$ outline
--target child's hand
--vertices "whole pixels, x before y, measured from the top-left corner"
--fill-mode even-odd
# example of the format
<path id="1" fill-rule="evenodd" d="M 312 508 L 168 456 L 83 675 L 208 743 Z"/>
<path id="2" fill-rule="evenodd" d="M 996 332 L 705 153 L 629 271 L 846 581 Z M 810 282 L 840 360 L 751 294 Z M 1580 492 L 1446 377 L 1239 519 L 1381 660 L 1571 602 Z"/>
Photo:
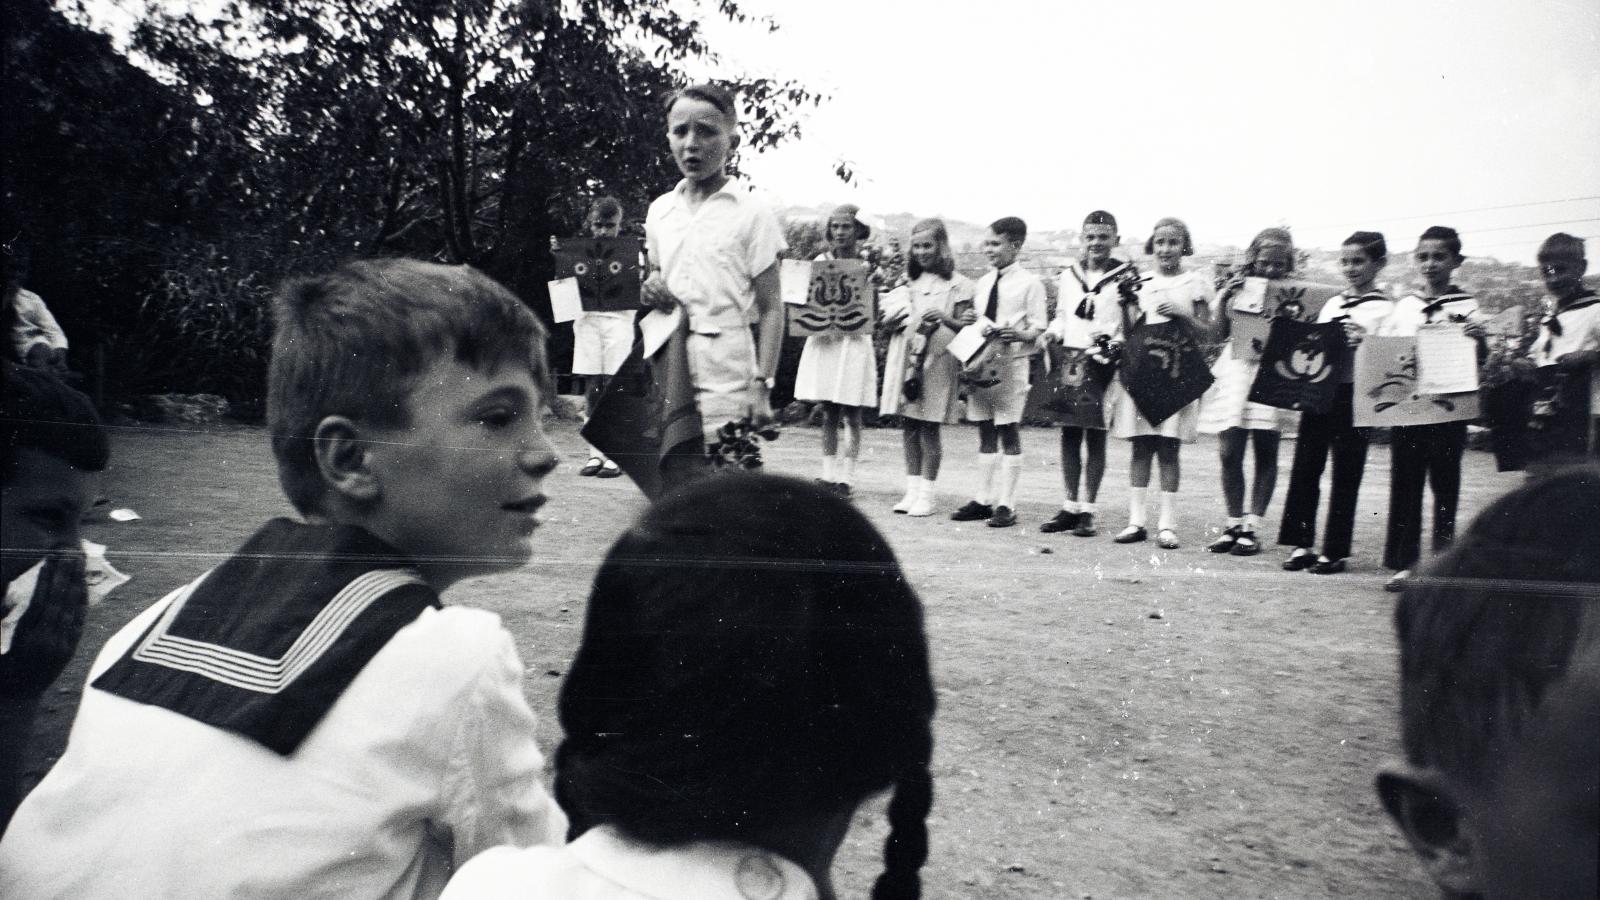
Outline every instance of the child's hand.
<path id="1" fill-rule="evenodd" d="M 956 318 L 957 323 L 963 327 L 969 326 L 975 323 L 977 319 L 977 315 L 974 309 L 969 308 L 963 310 Z"/>
<path id="2" fill-rule="evenodd" d="M 1064 343 L 1064 338 L 1060 335 L 1053 331 L 1047 330 L 1042 333 L 1041 338 L 1046 345 L 1053 344 L 1059 345 Z"/>
<path id="3" fill-rule="evenodd" d="M 1463 331 L 1465 335 L 1476 340 L 1483 340 L 1486 336 L 1486 330 L 1483 323 L 1469 320 L 1463 324 Z"/>
<path id="4" fill-rule="evenodd" d="M 990 335 L 1004 342 L 1013 342 L 1018 340 L 1018 331 L 1014 327 L 1008 326 L 1000 326 L 994 328 L 989 331 Z"/>
<path id="5" fill-rule="evenodd" d="M 1364 328 L 1353 320 L 1346 318 L 1342 323 L 1345 340 L 1348 347 L 1357 347 L 1361 342 L 1365 332 Z"/>
<path id="6" fill-rule="evenodd" d="M 1156 309 L 1157 313 L 1169 319 L 1187 319 L 1192 317 L 1190 312 L 1183 309 L 1180 305 L 1172 303 L 1171 301 L 1163 301 Z"/>
<path id="7" fill-rule="evenodd" d="M 669 311 L 678 305 L 679 301 L 667 286 L 665 279 L 659 271 L 651 273 L 641 286 L 641 304 L 663 312 Z"/>
<path id="8" fill-rule="evenodd" d="M 63 551 L 46 557 L 29 604 L 20 620 L 9 652 L 0 658 L 0 682 L 8 687 L 36 693 L 48 687 L 68 664 L 81 637 L 87 605 L 84 555 L 78 551 Z"/>
<path id="9" fill-rule="evenodd" d="M 945 315 L 936 309 L 929 309 L 922 314 L 922 322 L 925 324 L 931 324 L 942 323 Z"/>
<path id="10" fill-rule="evenodd" d="M 758 430 L 764 428 L 773 423 L 775 419 L 770 401 L 770 391 L 765 378 L 758 377 L 752 380 L 751 425 Z"/>

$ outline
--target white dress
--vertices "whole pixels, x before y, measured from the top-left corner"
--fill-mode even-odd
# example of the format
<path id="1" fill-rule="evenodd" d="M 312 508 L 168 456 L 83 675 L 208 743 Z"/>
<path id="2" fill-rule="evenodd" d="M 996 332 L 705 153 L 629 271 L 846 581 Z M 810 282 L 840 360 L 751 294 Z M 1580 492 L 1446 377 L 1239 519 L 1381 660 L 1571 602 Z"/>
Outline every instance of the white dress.
<path id="1" fill-rule="evenodd" d="M 1200 401 L 1196 400 L 1154 427 L 1140 413 L 1134 400 L 1121 385 L 1120 379 L 1115 379 L 1107 391 L 1106 406 L 1110 411 L 1111 434 L 1122 439 L 1146 436 L 1157 436 L 1192 441 L 1196 438 Z M 1149 324 L 1157 324 L 1167 320 L 1155 310 L 1168 300 L 1188 312 L 1198 302 L 1210 305 L 1214 297 L 1209 273 L 1202 270 L 1186 270 L 1175 276 L 1152 275 L 1139 294 L 1139 310 Z"/>
<path id="2" fill-rule="evenodd" d="M 871 332 L 847 335 L 839 334 L 815 335 L 808 337 L 799 362 L 794 391 L 796 399 L 811 402 L 827 402 L 852 406 L 875 406 L 878 400 L 877 368 Z M 834 258 L 830 252 L 817 255 L 816 260 L 830 260 Z"/>
<path id="3" fill-rule="evenodd" d="M 883 415 L 900 415 L 907 418 L 944 424 L 956 424 L 960 414 L 959 379 L 960 363 L 946 351 L 955 333 L 946 327 L 937 328 L 930 337 L 923 367 L 921 396 L 915 401 L 905 401 L 902 393 L 911 340 L 924 313 L 934 310 L 953 317 L 957 303 L 974 301 L 973 281 L 956 271 L 949 280 L 925 271 L 914 281 L 888 295 L 884 300 L 885 316 L 893 313 L 898 304 L 908 304 L 908 315 L 902 328 L 891 337 L 887 350 L 879 411 Z"/>

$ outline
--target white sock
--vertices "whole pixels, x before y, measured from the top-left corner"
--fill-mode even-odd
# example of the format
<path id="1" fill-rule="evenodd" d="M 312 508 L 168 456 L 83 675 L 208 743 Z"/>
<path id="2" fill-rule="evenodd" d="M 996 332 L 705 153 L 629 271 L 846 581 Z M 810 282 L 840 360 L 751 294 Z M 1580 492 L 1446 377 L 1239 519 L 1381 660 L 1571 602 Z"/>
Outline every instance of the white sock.
<path id="1" fill-rule="evenodd" d="M 824 455 L 822 458 L 822 480 L 831 483 L 835 481 L 836 456 L 831 455 Z"/>
<path id="2" fill-rule="evenodd" d="M 978 457 L 978 465 L 979 485 L 975 500 L 982 505 L 992 505 L 994 501 L 994 489 L 995 471 L 998 464 L 1000 453 L 985 453 L 979 452 Z"/>
<path id="3" fill-rule="evenodd" d="M 1080 504 L 1080 512 L 1092 515 L 1097 512 L 1097 504 L 1093 502 L 1084 502 Z"/>
<path id="4" fill-rule="evenodd" d="M 1176 517 L 1175 502 L 1177 496 L 1176 492 L 1160 491 L 1158 529 L 1174 529 L 1176 524 Z"/>
<path id="5" fill-rule="evenodd" d="M 1241 517 L 1230 517 L 1227 517 L 1226 524 L 1227 528 L 1236 528 L 1241 526 L 1243 521 Z"/>
<path id="6" fill-rule="evenodd" d="M 1135 527 L 1144 527 L 1146 523 L 1146 514 L 1145 509 L 1148 487 L 1129 487 L 1129 525 Z"/>
<path id="7" fill-rule="evenodd" d="M 1003 455 L 1001 466 L 1002 470 L 1000 488 L 999 505 L 1014 508 L 1014 499 L 1022 468 L 1023 457 L 1019 454 L 1011 455 Z"/>
<path id="8" fill-rule="evenodd" d="M 1069 499 L 1064 501 L 1062 508 L 1065 511 L 1069 513 L 1080 513 L 1080 503 L 1076 500 Z"/>
<path id="9" fill-rule="evenodd" d="M 932 478 L 920 478 L 920 483 L 921 497 L 925 500 L 932 501 L 936 494 L 936 479 Z"/>
<path id="10" fill-rule="evenodd" d="M 843 457 L 838 459 L 835 472 L 837 479 L 840 483 L 848 484 L 852 483 L 853 476 L 853 472 L 856 460 L 848 457 Z"/>
<path id="11" fill-rule="evenodd" d="M 920 489 L 923 479 L 918 475 L 906 475 L 906 493 L 907 497 L 915 497 Z"/>
<path id="12" fill-rule="evenodd" d="M 1254 514 L 1248 514 L 1245 518 L 1244 530 L 1254 533 L 1259 530 L 1261 523 L 1261 517 Z"/>

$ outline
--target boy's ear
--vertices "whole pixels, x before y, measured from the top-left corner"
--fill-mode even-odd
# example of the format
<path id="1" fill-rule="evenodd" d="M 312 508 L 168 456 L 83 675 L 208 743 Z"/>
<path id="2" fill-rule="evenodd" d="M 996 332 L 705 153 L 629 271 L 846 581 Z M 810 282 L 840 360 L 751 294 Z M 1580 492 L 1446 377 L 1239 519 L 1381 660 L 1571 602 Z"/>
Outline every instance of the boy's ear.
<path id="1" fill-rule="evenodd" d="M 1478 894 L 1478 851 L 1468 830 L 1463 828 L 1463 816 L 1458 798 L 1448 779 L 1435 769 L 1396 764 L 1384 767 L 1376 778 L 1376 788 L 1385 809 L 1405 836 L 1430 876 L 1447 897 L 1463 897 Z"/>
<path id="2" fill-rule="evenodd" d="M 327 416 L 319 423 L 314 435 L 314 454 L 322 478 L 331 490 L 349 500 L 365 504 L 377 500 L 381 495 L 381 483 L 371 464 L 370 454 L 371 444 L 363 439 L 359 425 L 346 416 Z"/>

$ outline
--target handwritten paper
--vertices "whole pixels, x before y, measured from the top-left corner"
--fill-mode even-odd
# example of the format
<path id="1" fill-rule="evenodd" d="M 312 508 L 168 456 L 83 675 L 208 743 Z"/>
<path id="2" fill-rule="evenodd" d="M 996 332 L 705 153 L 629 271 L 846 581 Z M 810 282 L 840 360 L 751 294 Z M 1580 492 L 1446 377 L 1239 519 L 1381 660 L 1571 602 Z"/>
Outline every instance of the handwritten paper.
<path id="1" fill-rule="evenodd" d="M 780 293 L 783 304 L 802 306 L 807 305 L 811 280 L 811 262 L 807 260 L 783 259 L 780 263 L 779 275 L 780 279 Z"/>
<path id="2" fill-rule="evenodd" d="M 1353 424 L 1357 427 L 1382 427 L 1407 426 L 1476 419 L 1479 414 L 1479 394 L 1475 391 L 1453 394 L 1426 394 L 1418 390 L 1416 342 L 1412 337 L 1367 335 L 1356 350 L 1353 398 Z"/>
<path id="3" fill-rule="evenodd" d="M 1418 392 L 1425 394 L 1450 394 L 1476 391 L 1479 386 L 1475 341 L 1466 335 L 1461 323 L 1437 323 L 1420 326 L 1417 334 Z"/>

